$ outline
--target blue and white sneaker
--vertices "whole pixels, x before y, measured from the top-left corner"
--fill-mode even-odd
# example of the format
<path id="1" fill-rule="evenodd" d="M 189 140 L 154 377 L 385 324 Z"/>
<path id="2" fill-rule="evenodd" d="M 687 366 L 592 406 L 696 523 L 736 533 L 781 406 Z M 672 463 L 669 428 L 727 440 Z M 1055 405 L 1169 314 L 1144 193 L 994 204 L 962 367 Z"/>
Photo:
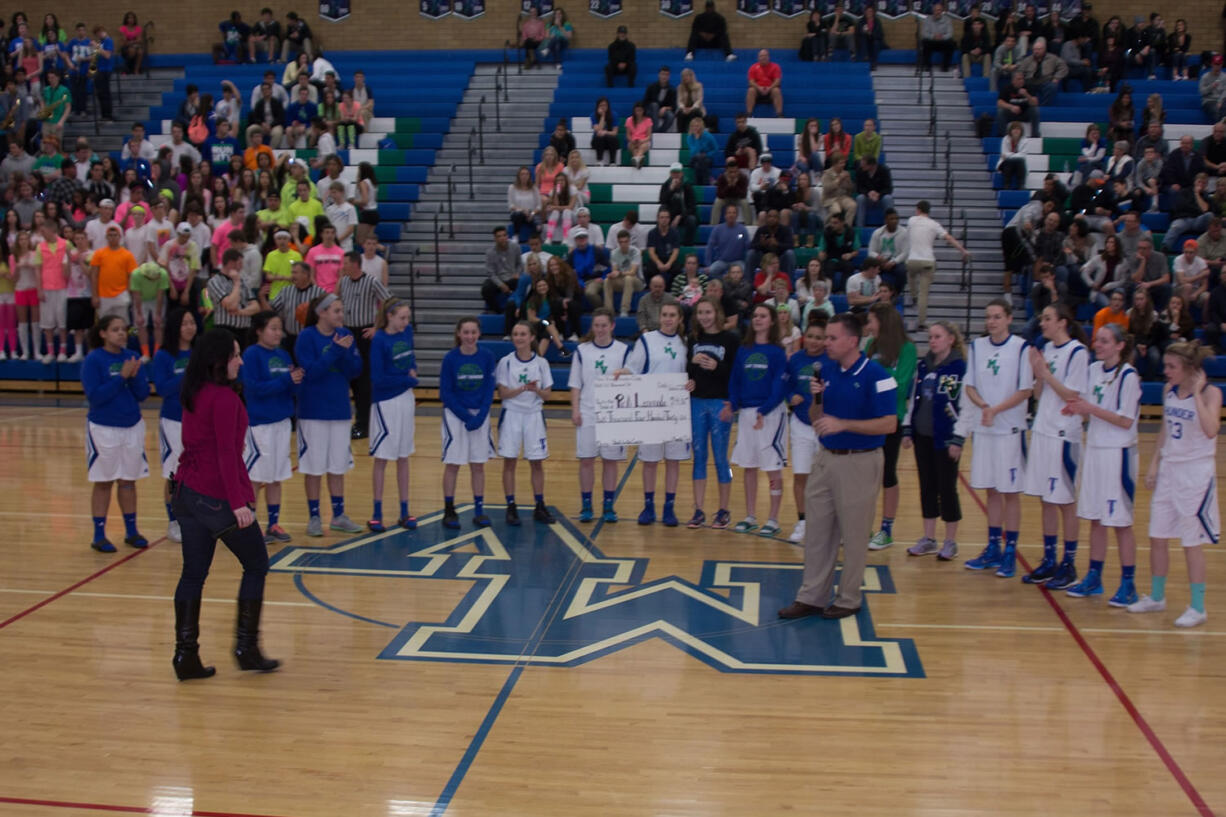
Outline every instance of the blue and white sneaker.
<path id="1" fill-rule="evenodd" d="M 610 524 L 618 522 L 618 517 L 612 504 L 606 504 L 603 509 L 602 518 L 603 521 Z"/>
<path id="2" fill-rule="evenodd" d="M 1080 598 L 1100 595 L 1104 592 L 1099 571 L 1091 569 L 1087 573 L 1082 581 L 1075 585 L 1067 589 L 1066 593 L 1069 597 Z"/>
<path id="3" fill-rule="evenodd" d="M 638 525 L 650 525 L 656 522 L 656 514 L 653 502 L 646 502 L 637 519 Z"/>
<path id="4" fill-rule="evenodd" d="M 1012 546 L 1006 546 L 1003 552 L 1000 565 L 995 574 L 998 578 L 1011 578 L 1015 575 L 1016 569 L 1016 549 Z"/>
<path id="5" fill-rule="evenodd" d="M 578 518 L 579 522 L 592 522 L 594 518 L 594 511 L 591 503 L 583 503 Z"/>
<path id="6" fill-rule="evenodd" d="M 1138 601 L 1139 597 L 1133 580 L 1122 580 L 1120 585 L 1115 594 L 1109 599 L 1108 604 L 1113 607 L 1127 608 Z"/>
<path id="7" fill-rule="evenodd" d="M 1054 575 L 1047 581 L 1046 586 L 1049 590 L 1060 590 L 1069 588 L 1077 582 L 1078 577 L 1075 562 L 1067 559 L 1061 561 L 1057 567 Z"/>
<path id="8" fill-rule="evenodd" d="M 667 527 L 676 527 L 680 524 L 675 512 L 674 503 L 666 501 L 663 508 L 663 512 L 661 518 L 662 524 Z"/>
<path id="9" fill-rule="evenodd" d="M 1021 579 L 1023 583 L 1032 584 L 1041 584 L 1049 582 L 1056 574 L 1057 570 L 1057 565 L 1054 559 L 1044 558 L 1037 567 Z"/>
<path id="10" fill-rule="evenodd" d="M 980 555 L 965 562 L 964 567 L 971 570 L 988 570 L 1001 567 L 1002 555 L 998 545 L 990 544 L 983 549 Z"/>

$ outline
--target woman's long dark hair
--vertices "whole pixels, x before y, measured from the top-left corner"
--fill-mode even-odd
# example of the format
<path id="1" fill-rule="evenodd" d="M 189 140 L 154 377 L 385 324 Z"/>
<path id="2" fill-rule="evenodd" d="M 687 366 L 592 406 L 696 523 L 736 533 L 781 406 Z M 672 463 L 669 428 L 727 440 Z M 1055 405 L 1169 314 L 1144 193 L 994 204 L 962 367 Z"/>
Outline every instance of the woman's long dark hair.
<path id="1" fill-rule="evenodd" d="M 194 400 L 202 388 L 209 383 L 234 388 L 236 383 L 228 378 L 228 363 L 235 354 L 236 341 L 234 335 L 223 329 L 213 329 L 204 334 L 195 344 L 185 372 L 181 388 L 181 402 L 184 408 L 190 411 L 194 410 Z"/>
<path id="2" fill-rule="evenodd" d="M 164 345 L 173 358 L 179 353 L 181 327 L 185 319 L 195 320 L 187 309 L 178 308 L 171 311 L 166 319 L 164 335 Z M 198 336 L 193 336 L 190 346 L 194 348 Z"/>

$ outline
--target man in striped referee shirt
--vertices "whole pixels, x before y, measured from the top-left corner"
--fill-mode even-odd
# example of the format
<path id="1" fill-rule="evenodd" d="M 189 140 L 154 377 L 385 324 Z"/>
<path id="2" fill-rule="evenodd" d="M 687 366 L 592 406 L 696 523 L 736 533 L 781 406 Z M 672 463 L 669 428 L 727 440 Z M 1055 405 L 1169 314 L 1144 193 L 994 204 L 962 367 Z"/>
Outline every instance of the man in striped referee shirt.
<path id="1" fill-rule="evenodd" d="M 261 289 L 259 295 L 262 309 L 275 311 L 281 316 L 285 333 L 281 346 L 293 355 L 294 345 L 302 327 L 298 314 L 301 309 L 305 315 L 305 305 L 318 296 L 326 294 L 324 290 L 313 283 L 310 266 L 305 261 L 296 261 L 291 266 L 291 285 L 283 287 L 269 302 L 268 295 L 272 284 L 266 283 Z"/>
<path id="2" fill-rule="evenodd" d="M 381 304 L 391 295 L 380 279 L 362 272 L 361 252 L 352 251 L 345 254 L 336 292 L 344 305 L 345 327 L 354 335 L 363 364 L 361 375 L 351 383 L 355 407 L 355 421 L 352 435 L 354 439 L 366 439 L 371 400 L 370 369 L 369 354 L 377 314 Z"/>

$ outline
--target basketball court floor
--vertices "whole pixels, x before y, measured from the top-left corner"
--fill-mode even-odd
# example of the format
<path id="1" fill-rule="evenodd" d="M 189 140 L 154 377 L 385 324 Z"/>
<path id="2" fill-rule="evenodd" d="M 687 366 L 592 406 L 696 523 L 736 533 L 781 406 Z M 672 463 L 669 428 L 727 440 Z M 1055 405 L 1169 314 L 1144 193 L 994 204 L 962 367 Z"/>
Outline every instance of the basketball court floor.
<path id="1" fill-rule="evenodd" d="M 962 557 L 955 564 L 906 557 L 920 526 L 913 460 L 902 452 L 903 503 L 893 548 L 870 556 L 863 611 L 842 621 L 776 619 L 798 585 L 802 551 L 782 541 L 723 531 L 637 526 L 642 487 L 637 462 L 622 472 L 617 524 L 580 524 L 573 433 L 565 420 L 551 421 L 547 500 L 559 513 L 556 525 L 508 527 L 493 503 L 494 527 L 476 531 L 467 510 L 460 534 L 442 530 L 438 413 L 420 414 L 411 495 L 418 531 L 307 540 L 301 477 L 286 484 L 282 521 L 295 541 L 272 549 L 263 637 L 265 653 L 285 663 L 274 675 L 239 673 L 230 654 L 239 569 L 220 547 L 205 593 L 200 652 L 219 672 L 211 679 L 177 684 L 172 671 L 172 596 L 181 561 L 176 545 L 161 539 L 166 525 L 157 473 L 138 485 L 141 528 L 154 545 L 109 556 L 92 552 L 80 402 L 12 404 L 0 408 L 0 735 L 0 815 L 79 817 L 104 813 L 285 817 L 548 816 L 583 817 L 830 815 L 1098 815 L 1150 817 L 1226 814 L 1226 695 L 1226 577 L 1220 545 L 1209 549 L 1208 625 L 1186 633 L 1171 626 L 1188 601 L 1183 558 L 1173 553 L 1167 613 L 1142 616 L 962 569 L 986 537 L 983 507 L 963 485 Z M 357 466 L 345 483 L 349 513 L 358 520 L 370 513 L 370 461 L 356 442 Z M 1031 564 L 1041 555 L 1037 502 L 1025 501 L 1021 551 Z M 1148 589 L 1147 492 L 1139 488 L 1140 589 Z M 501 501 L 500 462 L 487 465 L 487 497 Z M 683 521 L 691 510 L 687 464 L 677 502 Z M 147 411 L 149 458 L 156 463 L 156 411 Z M 1119 572 L 1113 543 L 1106 570 L 1110 594 Z M 520 505 L 531 505 L 526 466 L 520 467 Z M 1141 438 L 1143 469 L 1155 439 L 1151 424 Z M 788 474 L 783 532 L 794 522 Z M 744 513 L 738 473 L 732 517 Z M 457 499 L 471 496 L 465 473 Z M 1089 557 L 1084 530 L 1079 568 Z"/>

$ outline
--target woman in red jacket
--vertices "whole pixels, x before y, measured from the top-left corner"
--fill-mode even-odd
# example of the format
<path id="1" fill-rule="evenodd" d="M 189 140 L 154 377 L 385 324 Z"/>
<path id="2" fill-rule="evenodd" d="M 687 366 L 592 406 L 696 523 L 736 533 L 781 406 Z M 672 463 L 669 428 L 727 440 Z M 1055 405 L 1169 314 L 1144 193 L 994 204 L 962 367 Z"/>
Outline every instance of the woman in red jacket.
<path id="1" fill-rule="evenodd" d="M 254 492 L 242 457 L 249 416 L 235 388 L 242 361 L 239 347 L 232 334 L 218 328 L 205 334 L 192 352 L 181 387 L 183 449 L 174 479 L 173 506 L 182 531 L 183 570 L 175 593 L 176 643 L 173 664 L 179 681 L 213 676 L 215 669 L 201 665 L 198 652 L 199 618 L 203 589 L 218 538 L 237 556 L 244 570 L 239 589 L 235 655 L 241 670 L 275 671 L 280 662 L 262 657 L 258 641 L 264 585 L 269 563 L 262 534 L 254 516 Z"/>

